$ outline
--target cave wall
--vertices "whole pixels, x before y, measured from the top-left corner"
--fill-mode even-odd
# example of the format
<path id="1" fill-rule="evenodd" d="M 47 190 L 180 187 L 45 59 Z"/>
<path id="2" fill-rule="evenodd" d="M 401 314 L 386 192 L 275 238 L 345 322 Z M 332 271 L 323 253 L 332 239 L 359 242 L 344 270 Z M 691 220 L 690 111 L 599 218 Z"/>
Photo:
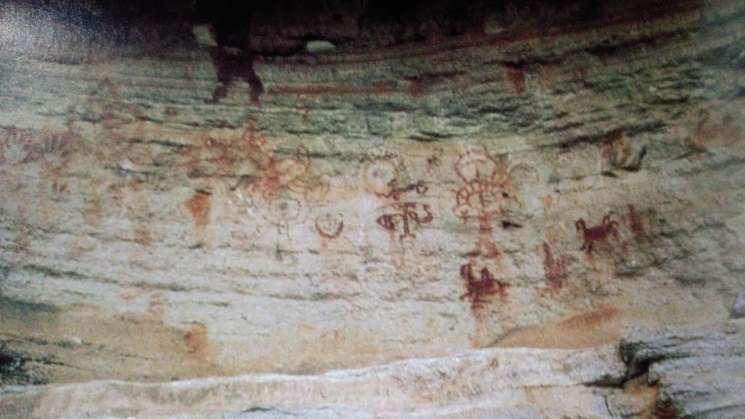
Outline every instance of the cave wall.
<path id="1" fill-rule="evenodd" d="M 252 372 L 316 372 L 333 368 L 365 366 L 405 358 L 442 355 L 489 346 L 580 348 L 611 343 L 632 326 L 656 327 L 726 318 L 735 293 L 743 288 L 745 154 L 743 128 L 745 6 L 736 1 L 682 1 L 598 9 L 574 2 L 563 17 L 549 7 L 532 23 L 523 8 L 506 4 L 439 25 L 435 18 L 416 21 L 341 13 L 338 19 L 319 14 L 304 26 L 270 25 L 272 12 L 257 13 L 240 35 L 241 17 L 184 18 L 171 23 L 145 19 L 117 26 L 89 9 L 75 9 L 77 20 L 22 2 L 0 5 L 0 196 L 0 339 L 4 353 L 21 356 L 30 381 L 65 382 L 101 378 L 152 380 Z M 322 40 L 323 53 L 307 47 Z"/>

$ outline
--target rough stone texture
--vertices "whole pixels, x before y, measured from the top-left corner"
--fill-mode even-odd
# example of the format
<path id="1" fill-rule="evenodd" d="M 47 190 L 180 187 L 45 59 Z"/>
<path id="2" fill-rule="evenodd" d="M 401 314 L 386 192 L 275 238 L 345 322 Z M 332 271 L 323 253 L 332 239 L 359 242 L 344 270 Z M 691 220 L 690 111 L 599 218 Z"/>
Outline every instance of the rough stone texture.
<path id="1" fill-rule="evenodd" d="M 252 25 L 254 50 L 243 50 L 197 25 L 163 26 L 146 33 L 101 30 L 98 38 L 69 23 L 14 3 L 0 5 L 0 368 L 14 371 L 6 384 L 121 379 L 149 381 L 251 373 L 316 373 L 333 368 L 357 368 L 407 358 L 442 356 L 488 346 L 582 349 L 616 342 L 630 326 L 700 323 L 727 319 L 735 294 L 744 288 L 745 200 L 744 3 L 724 0 L 667 2 L 586 21 L 520 31 L 488 15 L 488 31 L 412 44 L 382 35 L 354 44 L 344 26 L 331 39 L 338 50 L 322 55 L 290 54 L 259 25 Z M 128 40 L 139 37 L 159 40 L 157 47 Z"/>
<path id="2" fill-rule="evenodd" d="M 745 317 L 745 292 L 742 292 L 737 295 L 735 302 L 732 307 L 731 313 L 731 317 L 737 319 Z"/>
<path id="3" fill-rule="evenodd" d="M 415 359 L 367 369 L 336 371 L 314 376 L 295 376 L 271 374 L 205 379 L 167 383 L 142 384 L 111 381 L 7 389 L 0 393 L 0 416 L 39 418 L 58 417 L 195 417 L 302 417 L 333 418 L 356 417 L 440 417 L 445 418 L 476 417 L 611 417 L 604 398 L 610 389 L 594 385 L 612 379 L 622 380 L 625 370 L 613 346 L 590 350 L 489 349 L 438 359 Z"/>
<path id="4" fill-rule="evenodd" d="M 739 418 L 745 416 L 745 355 L 745 324 L 740 324 L 735 328 L 725 332 L 718 327 L 688 330 L 671 330 L 652 337 L 646 336 L 635 336 L 625 340 L 620 347 L 632 375 L 645 370 L 649 383 L 659 386 L 661 390 L 656 405 L 658 414 L 679 417 L 714 418 Z"/>
<path id="5" fill-rule="evenodd" d="M 656 333 L 638 332 L 623 340 L 619 348 L 614 345 L 585 349 L 486 349 L 432 359 L 413 359 L 366 369 L 332 371 L 318 375 L 292 375 L 264 374 L 147 384 L 116 381 L 97 381 L 81 384 L 7 387 L 0 391 L 0 417 L 134 417 L 143 418 L 160 417 L 271 418 L 294 417 L 322 418 L 365 417 L 477 418 L 482 417 L 530 418 L 540 417 L 647 418 L 655 417 L 740 418 L 745 412 L 745 323 L 671 329 Z"/>

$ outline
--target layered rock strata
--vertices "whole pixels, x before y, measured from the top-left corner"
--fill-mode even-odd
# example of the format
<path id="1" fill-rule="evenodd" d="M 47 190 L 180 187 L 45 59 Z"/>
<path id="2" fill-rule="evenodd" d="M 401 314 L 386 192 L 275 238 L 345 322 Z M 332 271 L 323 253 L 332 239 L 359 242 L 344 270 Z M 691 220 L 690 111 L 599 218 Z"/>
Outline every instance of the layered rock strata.
<path id="1" fill-rule="evenodd" d="M 614 344 L 633 327 L 708 323 L 727 319 L 736 294 L 745 288 L 745 226 L 744 67 L 745 5 L 735 1 L 679 1 L 531 27 L 510 26 L 503 15 L 486 16 L 476 29 L 422 30 L 434 38 L 423 41 L 405 31 L 399 37 L 328 35 L 325 51 L 305 48 L 309 34 L 288 50 L 262 42 L 275 36 L 253 23 L 249 48 L 225 39 L 224 25 L 204 29 L 199 22 L 154 26 L 151 34 L 101 26 L 101 38 L 86 38 L 90 26 L 18 3 L 0 5 L 0 365 L 2 384 L 52 383 L 115 379 L 150 382 L 252 373 L 319 373 L 331 369 L 359 368 L 411 358 L 445 357 L 483 347 L 542 347 L 481 353 L 475 358 L 584 356 L 584 349 Z M 596 378 L 565 376 L 568 391 L 595 407 L 595 390 L 576 387 Z M 659 366 L 660 382 L 674 384 L 687 369 Z M 144 392 L 173 387 L 109 384 Z M 234 381 L 246 387 L 263 376 Z M 484 409 L 510 409 L 493 400 Z M 527 393 L 520 389 L 507 391 L 519 399 Z"/>

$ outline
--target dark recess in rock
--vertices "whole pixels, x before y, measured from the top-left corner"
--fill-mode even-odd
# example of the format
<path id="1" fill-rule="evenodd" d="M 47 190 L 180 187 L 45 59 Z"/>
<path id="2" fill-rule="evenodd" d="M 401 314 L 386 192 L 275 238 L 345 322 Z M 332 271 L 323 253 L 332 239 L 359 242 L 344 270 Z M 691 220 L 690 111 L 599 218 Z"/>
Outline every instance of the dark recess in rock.
<path id="1" fill-rule="evenodd" d="M 344 51 L 355 51 L 389 47 L 406 43 L 439 42 L 451 37 L 484 35 L 483 24 L 488 16 L 507 32 L 546 33 L 557 26 L 600 25 L 609 20 L 644 20 L 697 2 L 688 1 L 636 0 L 619 5 L 603 0 L 534 0 L 530 1 L 512 0 L 491 1 L 479 0 L 466 2 L 453 0 L 360 0 L 356 1 L 328 0 L 267 0 L 244 2 L 197 0 L 170 0 L 155 2 L 140 0 L 125 2 L 106 0 L 83 2 L 72 0 L 47 1 L 41 0 L 17 0 L 14 5 L 34 10 L 35 15 L 65 26 L 77 26 L 87 33 L 106 38 L 115 45 L 126 45 L 136 42 L 149 45 L 156 51 L 166 51 L 176 43 L 193 44 L 192 25 L 212 25 L 219 46 L 239 49 L 247 54 L 259 54 L 267 57 L 300 54 L 308 40 L 328 40 Z"/>
<path id="2" fill-rule="evenodd" d="M 44 381 L 35 376 L 35 374 L 31 373 L 25 365 L 27 360 L 21 355 L 7 349 L 4 343 L 0 341 L 0 386 L 9 385 L 42 384 Z"/>

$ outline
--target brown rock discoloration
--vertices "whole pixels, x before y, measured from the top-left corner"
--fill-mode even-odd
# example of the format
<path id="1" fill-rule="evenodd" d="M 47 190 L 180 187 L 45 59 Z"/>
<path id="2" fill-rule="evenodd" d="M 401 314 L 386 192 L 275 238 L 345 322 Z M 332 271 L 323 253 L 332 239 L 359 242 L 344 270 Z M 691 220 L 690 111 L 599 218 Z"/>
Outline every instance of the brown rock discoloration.
<path id="1" fill-rule="evenodd" d="M 184 331 L 164 324 L 160 316 L 168 302 L 156 293 L 151 299 L 147 312 L 142 316 L 133 314 L 117 315 L 88 306 L 61 307 L 25 302 L 0 296 L 0 347 L 7 343 L 9 349 L 26 354 L 36 360 L 32 365 L 45 381 L 60 383 L 79 382 L 104 378 L 147 382 L 168 381 L 176 377 L 201 377 L 219 375 L 219 370 L 206 360 L 207 347 L 205 334 L 201 327 L 196 326 L 189 330 L 194 337 L 193 353 L 184 341 Z M 142 295 L 142 290 L 133 290 L 131 297 L 135 299 Z M 32 338 L 44 335 L 44 339 Z M 26 335 L 31 339 L 20 339 Z"/>
<path id="2" fill-rule="evenodd" d="M 731 147 L 742 140 L 744 130 L 741 122 L 743 115 L 742 110 L 726 110 L 722 112 L 718 112 L 713 110 L 703 109 L 699 117 L 699 120 L 692 135 L 688 139 L 688 146 L 697 151 L 707 151 L 711 149 Z M 712 104 L 712 109 L 716 109 L 716 104 Z M 724 104 L 719 104 L 720 108 Z"/>
<path id="3" fill-rule="evenodd" d="M 606 168 L 603 174 L 610 175 L 616 175 L 611 171 L 615 169 L 620 169 L 628 171 L 637 171 L 641 169 L 643 160 L 648 150 L 643 146 L 635 148 L 632 142 L 626 135 L 624 129 L 620 128 L 612 131 L 604 136 L 599 146 L 601 147 L 601 152 Z"/>
<path id="4" fill-rule="evenodd" d="M 77 139 L 76 136 L 69 133 L 62 132 L 60 133 L 50 133 L 41 137 L 38 142 L 26 143 L 24 147 L 27 154 L 21 162 L 26 163 L 35 162 L 47 158 L 55 158 L 64 159 L 70 156 Z"/>
<path id="5" fill-rule="evenodd" d="M 197 191 L 191 198 L 184 202 L 184 206 L 189 212 L 197 229 L 202 230 L 209 224 L 210 218 L 210 193 L 203 191 Z"/>
<path id="6" fill-rule="evenodd" d="M 473 258 L 481 257 L 489 259 L 497 259 L 501 253 L 497 245 L 492 239 L 492 234 L 493 230 L 492 223 L 492 218 L 490 214 L 483 214 L 478 217 L 479 222 L 478 235 L 478 239 L 475 248 L 469 251 L 465 255 L 466 257 Z"/>
<path id="7" fill-rule="evenodd" d="M 25 164 L 40 163 L 45 166 L 48 170 L 57 169 L 65 165 L 79 145 L 81 138 L 72 132 L 68 131 L 48 131 L 44 130 L 40 132 L 30 130 L 14 128 L 0 128 L 0 164 Z"/>
<path id="8" fill-rule="evenodd" d="M 208 356 L 208 348 L 209 344 L 208 339 L 208 329 L 204 324 L 196 322 L 190 326 L 190 328 L 184 335 L 183 339 L 187 352 L 191 354 L 195 357 L 201 360 L 206 360 Z"/>
<path id="9" fill-rule="evenodd" d="M 516 94 L 524 94 L 526 87 L 526 82 L 524 72 L 522 68 L 518 66 L 514 65 L 505 66 L 505 75 L 507 79 L 511 84 Z"/>
<path id="10" fill-rule="evenodd" d="M 321 176 L 314 173 L 311 167 L 311 159 L 307 149 L 300 145 L 292 157 L 278 157 L 266 137 L 256 132 L 252 126 L 244 132 L 242 140 L 243 153 L 254 165 L 259 174 L 250 179 L 244 179 L 239 183 L 238 188 L 259 199 L 269 203 L 287 194 L 296 195 L 305 199 L 316 199 L 327 193 L 328 185 Z"/>
<path id="11" fill-rule="evenodd" d="M 537 326 L 519 329 L 511 332 L 493 344 L 497 346 L 555 348 L 577 348 L 590 347 L 614 342 L 619 336 L 621 329 L 620 325 L 623 314 L 621 310 L 612 306 L 605 306 L 597 309 L 577 314 Z"/>
<path id="12" fill-rule="evenodd" d="M 565 285 L 564 281 L 567 275 L 566 271 L 568 262 L 567 258 L 564 256 L 554 257 L 552 250 L 548 243 L 544 242 L 542 246 L 544 254 L 544 276 L 546 280 L 547 287 L 551 290 L 560 290 Z"/>
<path id="13" fill-rule="evenodd" d="M 647 232 L 644 221 L 641 214 L 639 214 L 633 204 L 627 204 L 628 211 L 627 220 L 628 218 L 629 227 L 631 231 L 637 239 L 648 239 Z"/>
<path id="14" fill-rule="evenodd" d="M 562 327 L 574 329 L 585 328 L 592 328 L 597 327 L 617 317 L 621 312 L 620 310 L 614 307 L 604 307 L 600 309 L 579 314 L 562 321 L 561 323 Z"/>

